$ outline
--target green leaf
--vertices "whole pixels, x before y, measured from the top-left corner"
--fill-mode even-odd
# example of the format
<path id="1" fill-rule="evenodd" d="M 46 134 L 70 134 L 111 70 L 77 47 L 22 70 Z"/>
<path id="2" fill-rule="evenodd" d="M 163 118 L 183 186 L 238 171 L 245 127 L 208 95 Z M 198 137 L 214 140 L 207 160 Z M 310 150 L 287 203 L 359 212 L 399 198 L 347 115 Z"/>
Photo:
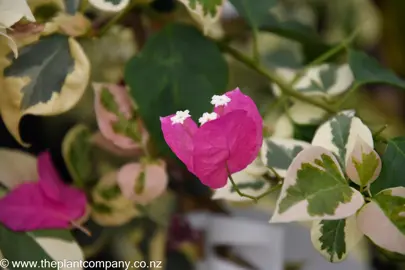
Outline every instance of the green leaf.
<path id="1" fill-rule="evenodd" d="M 365 84 L 375 84 L 379 83 L 388 84 L 401 88 L 405 88 L 405 81 L 401 79 L 392 71 L 384 67 L 375 59 L 363 52 L 351 49 L 349 51 L 349 64 L 354 74 L 355 79 L 356 83 L 360 85 Z"/>
<path id="2" fill-rule="evenodd" d="M 246 19 L 250 26 L 254 29 L 258 29 L 266 20 L 270 15 L 270 9 L 277 4 L 277 0 L 230 0 L 231 4 L 235 7 L 239 14 Z"/>
<path id="3" fill-rule="evenodd" d="M 356 246 L 364 235 L 358 230 L 357 225 L 356 218 L 354 215 L 345 219 L 315 221 L 312 226 L 311 231 L 311 240 L 315 248 L 330 262 L 339 262 L 344 260 L 352 249 L 356 247 Z"/>
<path id="4" fill-rule="evenodd" d="M 339 162 L 342 168 L 345 168 L 348 153 L 351 153 L 358 137 L 359 137 L 372 148 L 374 148 L 374 143 L 370 129 L 357 117 L 355 117 L 353 111 L 343 111 L 338 114 L 320 126 L 314 136 L 312 141 L 312 145 L 319 146 L 331 151 L 338 156 Z"/>
<path id="5" fill-rule="evenodd" d="M 69 37 L 57 34 L 40 38 L 38 42 L 24 47 L 19 51 L 20 55 L 13 63 L 4 70 L 4 76 L 9 77 L 27 77 L 31 80 L 21 89 L 23 96 L 21 103 L 21 109 L 24 110 L 41 102 L 45 102 L 49 101 L 54 93 L 60 92 L 68 74 L 73 71 L 74 60 L 70 52 Z"/>
<path id="6" fill-rule="evenodd" d="M 205 112 L 213 110 L 209 100 L 213 95 L 224 92 L 228 81 L 228 69 L 227 64 L 216 45 L 211 41 L 207 39 L 193 27 L 180 24 L 170 24 L 148 40 L 141 53 L 135 56 L 127 65 L 125 71 L 125 79 L 131 89 L 131 94 L 139 106 L 139 112 L 151 136 L 158 144 L 159 150 L 169 150 L 164 141 L 161 131 L 159 117 L 172 114 L 179 110 L 189 109 L 193 118 L 197 120 Z"/>
<path id="7" fill-rule="evenodd" d="M 51 266 L 65 260 L 74 261 L 84 260 L 83 253 L 68 230 L 43 230 L 27 232 L 14 232 L 0 225 L 0 250 L 4 257 L 10 261 L 15 261 L 37 263 L 37 267 L 44 269 L 56 269 L 56 267 L 52 268 Z M 23 267 L 13 268 L 11 264 L 8 269 L 31 269 L 34 267 Z M 49 263 L 41 265 L 41 261 L 46 261 Z"/>
<path id="8" fill-rule="evenodd" d="M 397 187 L 395 188 L 386 189 L 380 192 L 372 198 L 372 201 L 365 205 L 359 212 L 357 217 L 359 228 L 374 244 L 391 253 L 396 253 L 405 255 L 405 192 L 405 187 Z"/>
<path id="9" fill-rule="evenodd" d="M 260 152 L 262 162 L 269 167 L 274 169 L 281 177 L 285 177 L 288 168 L 291 164 L 293 160 L 297 155 L 300 152 L 305 148 L 311 146 L 308 142 L 301 141 L 290 139 L 267 138 L 265 139 Z"/>
<path id="10" fill-rule="evenodd" d="M 103 107 L 108 111 L 116 115 L 118 115 L 121 113 L 118 106 L 117 101 L 116 103 L 115 98 L 113 95 L 108 89 L 109 88 L 103 88 L 101 91 L 100 97 L 100 101 Z"/>
<path id="11" fill-rule="evenodd" d="M 321 147 L 317 147 L 313 146 L 305 149 L 300 152 L 293 161 L 286 174 L 280 196 L 278 199 L 276 209 L 271 222 L 280 222 L 303 221 L 322 219 L 338 219 L 345 218 L 355 213 L 364 203 L 364 199 L 361 193 L 350 187 L 344 176 L 337 160 L 333 153 Z"/>
<path id="12" fill-rule="evenodd" d="M 401 186 L 405 186 L 405 165 L 405 137 L 399 137 L 388 140 L 387 148 L 381 158 L 382 160 L 382 167 L 381 172 L 379 176 L 375 182 L 371 186 L 371 190 L 372 194 L 376 194 L 382 190 L 389 188 Z"/>
<path id="13" fill-rule="evenodd" d="M 352 152 L 348 156 L 346 166 L 346 173 L 353 182 L 362 187 L 368 186 L 368 185 L 376 180 L 379 175 L 381 171 L 381 160 L 377 152 L 366 143 L 359 137 L 356 141 L 355 145 Z"/>
<path id="14" fill-rule="evenodd" d="M 90 140 L 92 135 L 90 131 L 86 126 L 80 124 L 75 126 L 66 134 L 62 144 L 62 154 L 67 167 L 69 172 L 73 178 L 74 182 L 78 187 L 82 188 L 91 184 L 98 177 L 94 175 L 93 153 L 92 150 L 92 146 Z"/>
<path id="15" fill-rule="evenodd" d="M 18 232 L 14 232 L 6 228 L 0 224 L 0 250 L 4 257 L 10 261 L 28 261 L 37 262 L 39 266 L 41 260 L 53 261 L 52 259 L 31 236 L 26 233 Z M 15 269 L 10 265 L 7 269 L 13 270 Z M 54 269 L 56 268 L 45 267 L 41 269 Z M 30 267 L 26 267 L 25 269 L 31 269 Z M 16 269 L 23 269 L 25 268 L 14 268 Z"/>

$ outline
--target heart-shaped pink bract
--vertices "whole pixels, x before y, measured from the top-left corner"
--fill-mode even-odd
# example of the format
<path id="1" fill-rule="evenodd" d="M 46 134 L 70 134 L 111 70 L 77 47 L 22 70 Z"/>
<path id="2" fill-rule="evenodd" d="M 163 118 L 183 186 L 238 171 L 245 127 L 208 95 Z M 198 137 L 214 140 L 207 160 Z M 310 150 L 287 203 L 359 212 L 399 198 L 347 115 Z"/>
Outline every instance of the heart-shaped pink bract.
<path id="1" fill-rule="evenodd" d="M 263 121 L 255 104 L 251 98 L 245 95 L 238 88 L 228 92 L 221 96 L 214 96 L 211 102 L 215 107 L 213 113 L 205 113 L 200 119 L 201 126 L 200 127 L 190 118 L 189 111 L 180 111 L 173 115 L 166 116 L 161 118 L 161 127 L 165 140 L 171 149 L 183 163 L 187 166 L 188 170 L 197 176 L 203 184 L 211 188 L 216 189 L 220 188 L 226 185 L 229 174 L 235 173 L 244 169 L 255 160 L 261 147 L 263 139 Z"/>
<path id="2" fill-rule="evenodd" d="M 44 152 L 39 155 L 37 166 L 39 178 L 36 182 L 26 182 L 17 186 L 4 197 L 0 199 L 0 222 L 9 228 L 15 231 L 29 231 L 43 229 L 61 229 L 71 227 L 71 222 L 79 219 L 86 214 L 86 210 L 87 202 L 85 194 L 80 190 L 65 184 L 52 164 L 51 156 L 48 152 Z"/>

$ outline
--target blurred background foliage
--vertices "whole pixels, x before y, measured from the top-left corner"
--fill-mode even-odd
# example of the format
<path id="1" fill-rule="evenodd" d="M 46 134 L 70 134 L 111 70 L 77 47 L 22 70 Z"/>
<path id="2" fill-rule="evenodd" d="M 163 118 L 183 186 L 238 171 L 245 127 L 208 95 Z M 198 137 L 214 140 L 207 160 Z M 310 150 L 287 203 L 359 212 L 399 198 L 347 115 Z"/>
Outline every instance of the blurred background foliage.
<path id="1" fill-rule="evenodd" d="M 352 45 L 369 53 L 401 76 L 405 76 L 405 17 L 402 13 L 405 9 L 405 0 L 282 0 L 280 5 L 274 10 L 273 18 L 261 26 L 265 31 L 259 33 L 258 42 L 263 63 L 269 67 L 297 67 L 309 62 L 336 44 L 358 31 Z M 159 257 L 163 256 L 149 250 L 164 250 L 156 247 L 187 239 L 192 239 L 192 233 L 175 217 L 169 230 L 162 231 L 147 219 L 136 219 L 124 229 L 102 228 L 98 225 L 90 222 L 87 226 L 93 233 L 92 239 L 77 233 L 79 241 L 85 248 L 85 253 L 94 259 L 103 260 L 134 258 L 134 253 L 145 260 L 145 255 Z M 128 60 L 142 48 L 150 34 L 159 29 L 158 23 L 141 16 L 138 10 L 134 9 L 122 20 L 99 39 L 83 38 L 79 40 L 91 62 L 92 81 L 119 83 L 123 81 L 124 68 Z M 23 139 L 33 145 L 27 150 L 36 154 L 46 149 L 50 149 L 56 162 L 66 181 L 71 180 L 63 161 L 61 150 L 62 141 L 69 129 L 78 123 L 83 123 L 94 129 L 97 128 L 93 107 L 93 92 L 90 85 L 84 96 L 74 109 L 62 115 L 50 117 L 25 116 L 20 126 Z M 357 108 L 359 114 L 373 130 L 387 123 L 388 127 L 384 132 L 389 137 L 404 133 L 405 107 L 405 92 L 386 86 L 365 87 L 353 94 L 347 101 L 347 105 Z M 270 83 L 267 79 L 231 58 L 227 57 L 230 71 L 228 89 L 232 89 L 239 86 L 257 102 L 260 111 L 265 117 L 268 129 L 274 128 L 275 121 L 284 108 L 275 111 L 275 100 Z M 195 179 L 183 178 L 173 174 L 170 187 L 180 195 L 176 211 L 182 213 L 195 209 L 210 209 L 214 211 L 224 212 L 221 206 L 210 200 L 208 191 Z M 252 52 L 252 40 L 243 18 L 237 16 L 228 8 L 220 20 L 227 37 L 232 37 L 234 47 L 248 53 Z M 201 255 L 201 247 L 194 239 L 194 247 L 190 248 L 185 245 L 180 249 L 168 249 L 168 270 L 193 269 L 189 261 Z M 149 6 L 149 11 L 161 20 L 176 15 L 182 20 L 189 20 L 188 15 L 184 8 L 173 0 L 154 0 Z M 22 148 L 7 131 L 0 121 L 0 147 Z M 399 265 L 392 265 L 385 259 L 376 255 L 374 264 L 377 269 L 405 269 Z M 316 128 L 306 127 L 297 127 L 296 137 L 309 141 Z M 88 18 L 97 17 L 96 13 L 88 12 Z M 102 17 L 97 23 L 102 25 L 106 22 Z M 279 23 L 293 20 L 296 24 Z M 341 57 L 330 59 L 339 62 Z M 287 269 L 299 269 L 293 265 Z"/>

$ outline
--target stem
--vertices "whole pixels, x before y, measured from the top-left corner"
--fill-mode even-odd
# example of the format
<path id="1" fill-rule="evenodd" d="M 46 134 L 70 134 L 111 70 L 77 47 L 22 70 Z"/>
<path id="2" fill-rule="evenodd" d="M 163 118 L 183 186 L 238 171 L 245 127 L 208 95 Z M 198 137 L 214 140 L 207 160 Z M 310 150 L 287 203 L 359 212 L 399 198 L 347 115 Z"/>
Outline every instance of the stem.
<path id="1" fill-rule="evenodd" d="M 76 221 L 71 221 L 69 222 L 73 225 L 72 226 L 78 229 L 90 237 L 92 236 L 91 232 L 87 229 L 81 225 L 75 222 Z"/>
<path id="2" fill-rule="evenodd" d="M 243 63 L 260 74 L 264 76 L 279 86 L 283 94 L 289 96 L 318 107 L 321 108 L 330 113 L 335 113 L 336 111 L 334 108 L 325 103 L 302 94 L 302 93 L 296 91 L 291 87 L 289 83 L 285 82 L 282 78 L 275 74 L 270 72 L 268 72 L 266 68 L 260 65 L 255 62 L 250 58 L 241 53 L 237 50 L 231 47 L 226 44 L 219 42 L 218 44 L 221 49 L 226 52 L 232 56 L 237 60 Z"/>
<path id="3" fill-rule="evenodd" d="M 265 197 L 278 190 L 282 187 L 282 184 L 280 183 L 270 188 L 265 192 L 257 197 L 255 198 L 258 200 L 259 200 Z"/>
<path id="4" fill-rule="evenodd" d="M 277 172 L 273 167 L 269 166 L 268 168 L 270 169 L 275 176 L 278 181 L 281 182 L 283 179 Z"/>
<path id="5" fill-rule="evenodd" d="M 356 82 L 352 87 L 352 88 L 348 90 L 344 96 L 338 101 L 336 105 L 335 105 L 337 109 L 340 109 L 344 104 L 356 91 L 359 87 L 359 86 Z"/>
<path id="6" fill-rule="evenodd" d="M 253 58 L 255 62 L 259 64 L 260 62 L 260 55 L 258 47 L 258 32 L 256 28 L 254 28 L 253 31 Z"/>
<path id="7" fill-rule="evenodd" d="M 227 168 L 228 176 L 230 180 L 232 185 L 235 190 L 241 197 L 245 197 L 251 199 L 256 203 L 257 203 L 257 198 L 253 196 L 247 194 L 240 191 L 238 187 L 232 177 L 229 171 L 228 167 L 225 168 Z"/>
<path id="8" fill-rule="evenodd" d="M 98 36 L 102 36 L 109 31 L 111 27 L 121 20 L 131 11 L 134 6 L 135 0 L 134 3 L 130 3 L 126 8 L 116 15 L 106 24 L 99 30 L 98 35 Z"/>
<path id="9" fill-rule="evenodd" d="M 373 133 L 373 137 L 380 137 L 381 133 L 389 126 L 386 124 L 379 129 Z"/>
<path id="10" fill-rule="evenodd" d="M 322 54 L 314 60 L 308 64 L 305 68 L 301 70 L 297 73 L 292 81 L 292 84 L 296 83 L 306 72 L 310 67 L 316 66 L 326 61 L 339 53 L 344 50 L 347 46 L 349 44 L 353 41 L 356 36 L 358 32 L 359 31 L 355 31 L 347 38 L 341 42 L 341 43 Z"/>

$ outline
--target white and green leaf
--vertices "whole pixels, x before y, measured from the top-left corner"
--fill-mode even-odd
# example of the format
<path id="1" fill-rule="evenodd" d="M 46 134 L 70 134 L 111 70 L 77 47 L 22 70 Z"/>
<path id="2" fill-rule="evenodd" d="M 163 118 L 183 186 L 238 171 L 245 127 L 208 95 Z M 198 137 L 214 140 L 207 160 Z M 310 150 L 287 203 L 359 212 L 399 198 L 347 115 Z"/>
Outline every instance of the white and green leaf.
<path id="1" fill-rule="evenodd" d="M 341 112 L 324 123 L 317 129 L 312 141 L 312 145 L 316 146 L 320 146 L 331 151 L 338 156 L 338 159 L 342 168 L 345 167 L 348 154 L 352 152 L 356 143 L 357 138 L 359 137 L 372 148 L 374 148 L 374 144 L 372 134 L 370 130 L 358 117 L 354 116 L 354 111 L 344 111 Z"/>
<path id="2" fill-rule="evenodd" d="M 141 214 L 132 201 L 123 196 L 117 182 L 117 171 L 111 171 L 102 177 L 96 187 L 93 189 L 92 194 L 93 201 L 91 215 L 92 219 L 97 223 L 103 226 L 119 226 L 127 223 L 135 217 Z"/>
<path id="3" fill-rule="evenodd" d="M 0 184 L 10 190 L 25 182 L 38 180 L 37 159 L 34 155 L 19 150 L 4 148 L 0 148 Z"/>
<path id="4" fill-rule="evenodd" d="M 198 24 L 202 26 L 204 34 L 207 34 L 215 24 L 219 21 L 224 2 L 224 0 L 177 0 L 186 6 L 191 16 Z"/>
<path id="5" fill-rule="evenodd" d="M 122 10 L 127 7 L 130 2 L 130 0 L 89 0 L 89 3 L 96 8 L 102 11 L 109 12 L 118 12 Z"/>
<path id="6" fill-rule="evenodd" d="M 253 175 L 246 172 L 246 169 L 236 173 L 232 175 L 232 177 L 239 190 L 244 193 L 251 196 L 258 196 L 264 193 L 271 185 L 264 179 L 262 177 Z M 231 183 L 229 178 L 227 184 L 222 188 L 216 189 L 211 199 L 216 200 L 222 199 L 230 201 L 250 201 L 251 199 L 244 197 L 240 196 L 236 191 L 236 190 Z"/>
<path id="7" fill-rule="evenodd" d="M 304 94 L 313 96 L 334 97 L 342 94 L 348 90 L 354 81 L 353 74 L 348 64 L 340 65 L 340 66 L 333 64 L 324 64 L 312 67 L 305 71 L 304 75 L 294 84 L 294 88 L 298 91 Z M 285 78 L 290 81 L 293 79 L 298 70 L 284 69 L 278 69 L 278 73 Z M 278 86 L 273 85 L 273 88 L 275 95 L 280 96 L 281 92 Z"/>
<path id="8" fill-rule="evenodd" d="M 288 169 L 292 162 L 299 152 L 306 148 L 312 146 L 309 143 L 302 141 L 292 139 L 274 138 L 271 137 L 264 140 L 260 153 L 260 156 L 263 163 L 269 167 L 274 169 L 281 177 L 285 177 Z"/>
<path id="9" fill-rule="evenodd" d="M 325 220 L 333 220 L 346 218 L 354 214 L 364 203 L 364 199 L 361 193 L 350 187 L 344 176 L 343 172 L 339 165 L 338 161 L 334 154 L 324 148 L 316 146 L 312 146 L 303 150 L 297 155 L 288 169 L 285 177 L 280 195 L 278 199 L 275 211 L 270 222 L 275 223 L 298 221 Z"/>
<path id="10" fill-rule="evenodd" d="M 355 214 L 347 218 L 335 220 L 324 220 L 314 221 L 311 230 L 311 241 L 316 250 L 328 260 L 333 263 L 343 261 L 352 249 L 356 247 L 363 237 L 363 233 L 358 228 Z"/>
<path id="11" fill-rule="evenodd" d="M 405 255 L 405 187 L 397 187 L 384 190 L 380 192 L 367 204 L 360 210 L 357 216 L 359 228 L 374 244 L 390 252 Z"/>
<path id="12" fill-rule="evenodd" d="M 381 159 L 376 151 L 362 139 L 358 137 L 352 152 L 348 154 L 346 166 L 346 173 L 349 178 L 359 186 L 364 187 L 369 185 L 376 180 L 379 175 L 381 171 L 382 164 L 381 163 Z"/>
<path id="13" fill-rule="evenodd" d="M 24 18 L 32 22 L 36 21 L 26 0 L 0 0 L 0 25 L 4 25 L 7 29 L 8 28 L 12 26 L 19 21 Z"/>
<path id="14" fill-rule="evenodd" d="M 67 132 L 62 143 L 62 154 L 66 165 L 69 172 L 72 177 L 74 182 L 78 187 L 83 188 L 91 182 L 92 182 L 94 175 L 94 170 L 92 160 L 92 146 L 90 141 L 92 135 L 90 130 L 85 126 L 79 123 Z"/>
<path id="15" fill-rule="evenodd" d="M 84 260 L 83 252 L 68 230 L 50 230 L 27 232 L 14 232 L 0 225 L 0 248 L 2 256 L 10 261 L 30 261 L 40 263 L 42 259 L 50 262 L 41 269 L 55 269 L 54 267 L 50 267 L 53 261 L 56 265 L 59 260 L 75 261 Z M 73 268 L 79 270 L 83 268 Z M 65 270 L 66 268 L 60 268 Z"/>
<path id="16" fill-rule="evenodd" d="M 319 124 L 320 121 L 324 118 L 327 113 L 326 111 L 320 108 L 304 102 L 299 101 L 295 101 L 293 105 L 288 109 L 287 113 L 296 124 L 304 125 Z"/>
<path id="17" fill-rule="evenodd" d="M 292 122 L 290 121 L 289 117 L 285 114 L 284 114 L 279 117 L 274 125 L 274 132 L 272 133 L 272 137 L 275 138 L 293 138 L 294 136 L 294 126 Z"/>
<path id="18" fill-rule="evenodd" d="M 27 45 L 20 50 L 20 55 L 17 59 L 13 59 L 9 52 L 0 50 L 0 56 L 5 58 L 1 65 L 0 72 L 4 72 L 3 85 L 1 91 L 0 108 L 3 120 L 7 128 L 17 141 L 26 147 L 29 145 L 22 141 L 19 131 L 19 124 L 22 117 L 27 114 L 45 116 L 57 115 L 65 112 L 71 109 L 81 98 L 87 86 L 90 70 L 90 64 L 80 45 L 75 39 L 59 34 L 45 36 L 34 42 Z"/>

